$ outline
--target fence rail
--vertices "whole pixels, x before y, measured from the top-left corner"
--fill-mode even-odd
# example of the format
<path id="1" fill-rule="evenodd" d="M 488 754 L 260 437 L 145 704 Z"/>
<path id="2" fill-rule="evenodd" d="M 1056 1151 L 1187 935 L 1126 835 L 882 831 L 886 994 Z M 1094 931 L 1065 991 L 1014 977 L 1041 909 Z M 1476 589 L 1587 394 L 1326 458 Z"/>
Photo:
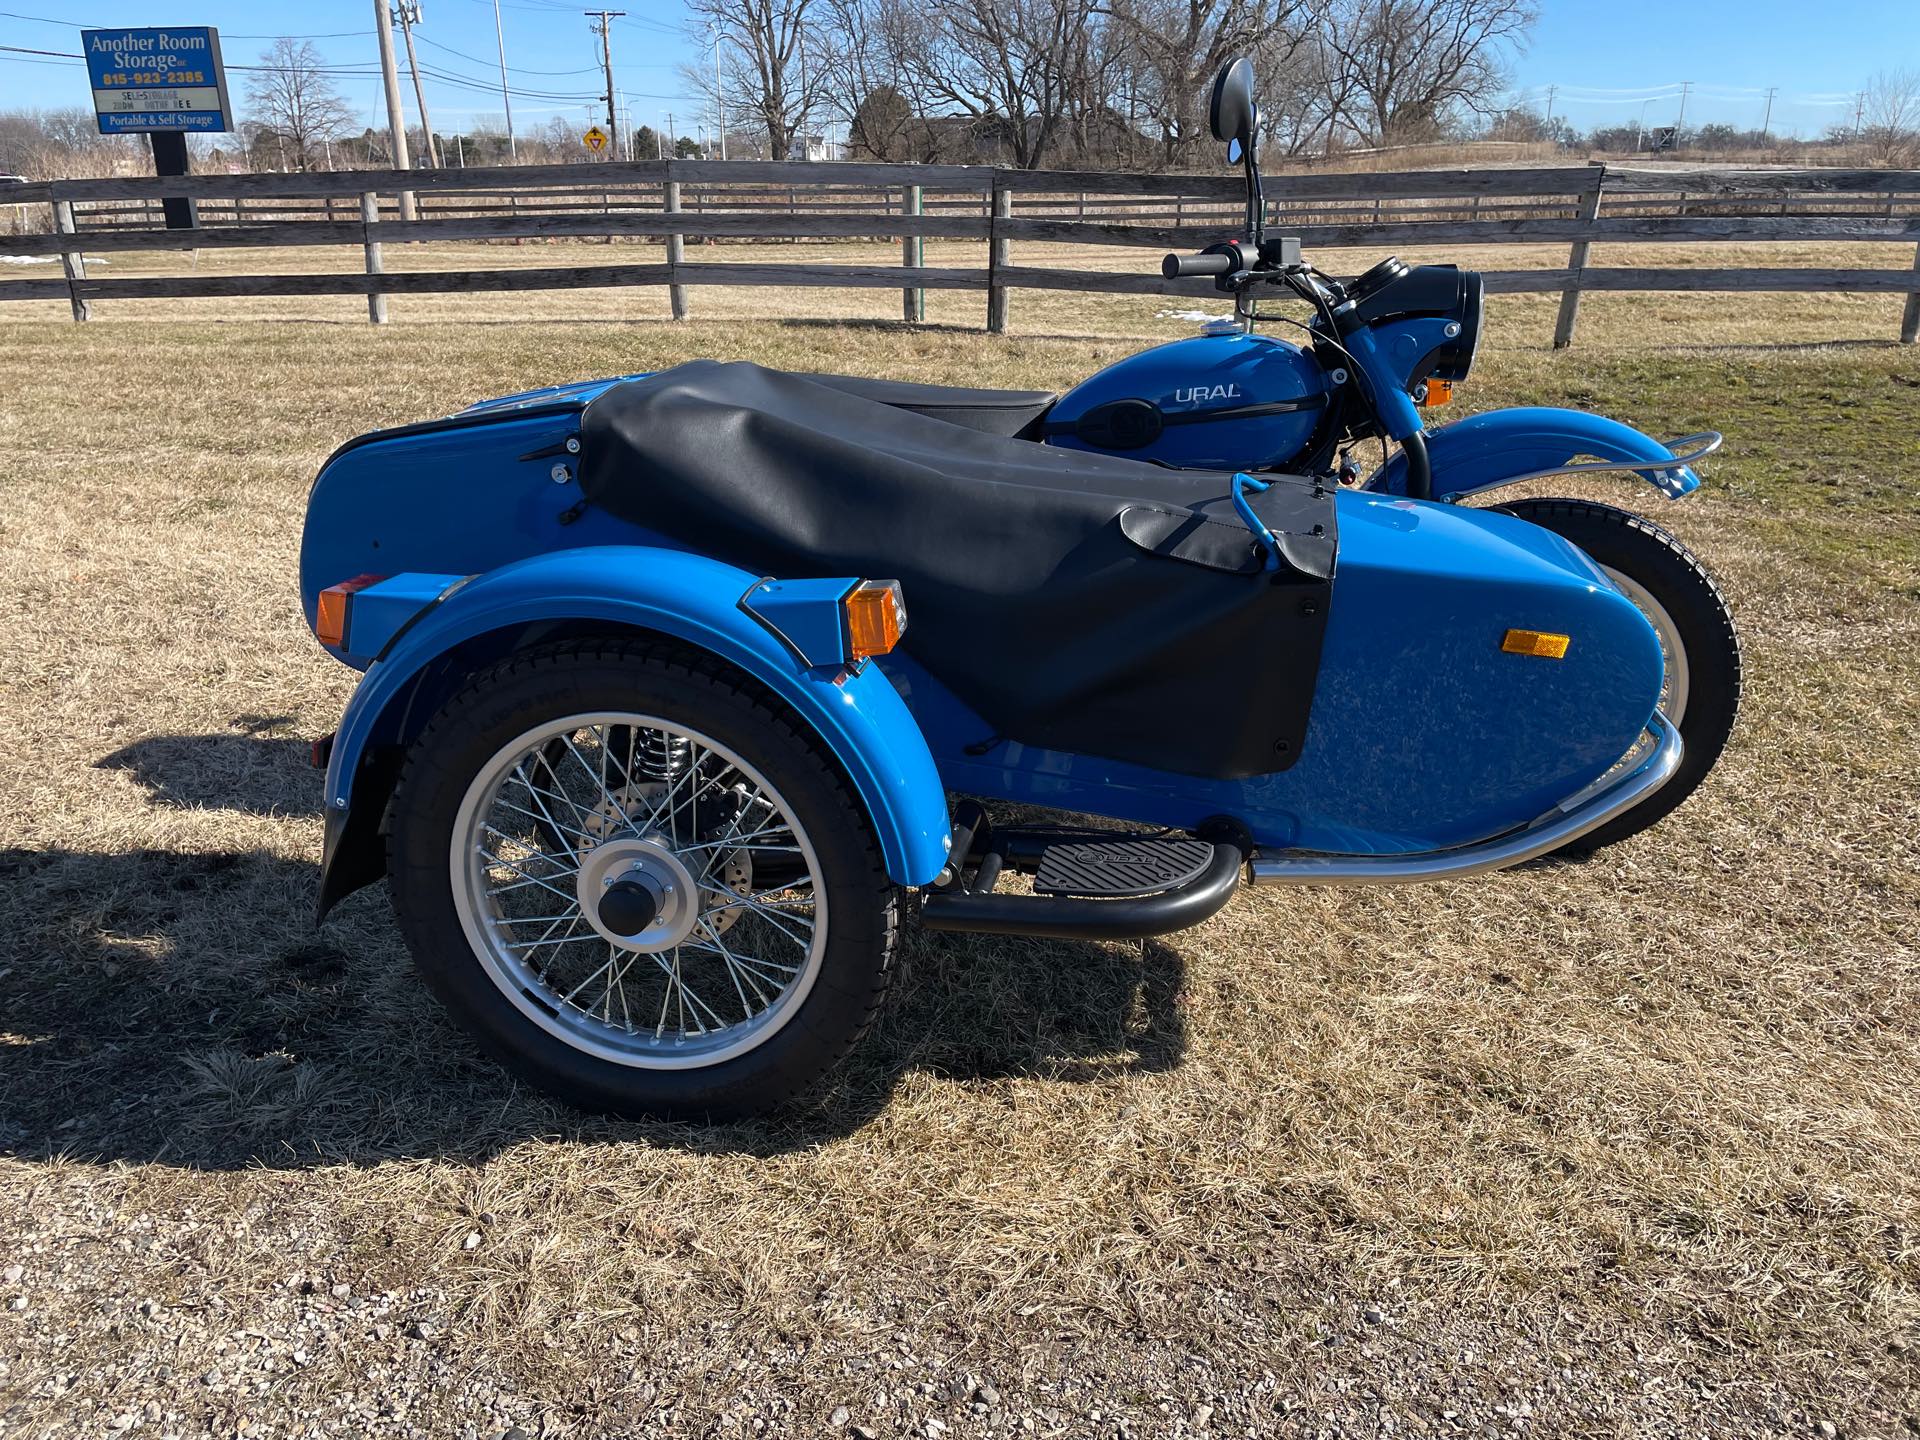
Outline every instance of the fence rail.
<path id="1" fill-rule="evenodd" d="M 1242 192 L 1238 176 L 1029 171 L 970 166 L 677 160 L 566 166 L 60 180 L 7 186 L 0 202 L 45 217 L 41 229 L 0 239 L 10 254 L 61 260 L 60 277 L 0 281 L 0 300 L 67 299 L 77 321 L 99 300 L 364 294 L 373 321 L 385 320 L 387 295 L 665 284 L 676 319 L 689 315 L 688 286 L 715 285 L 901 288 L 905 318 L 923 318 L 926 289 L 987 291 L 987 329 L 1004 330 L 1014 288 L 1208 297 L 1211 282 L 1015 263 L 1014 244 L 1181 248 L 1202 246 L 1239 227 Z M 1489 290 L 1562 295 L 1555 345 L 1570 344 L 1584 291 L 1843 291 L 1906 294 L 1900 339 L 1920 339 L 1920 170 L 1619 167 L 1599 165 L 1271 176 L 1265 186 L 1270 224 L 1317 250 L 1386 246 L 1568 244 L 1564 268 L 1486 271 Z M 1733 242 L 1914 243 L 1912 268 L 1593 266 L 1590 246 Z M 387 273 L 381 247 L 396 243 L 554 240 L 562 237 L 663 244 L 661 261 Z M 88 275 L 86 254 L 359 245 L 364 273 L 110 277 Z M 688 238 L 717 241 L 760 238 L 901 241 L 900 265 L 688 262 Z M 976 242 L 986 246 L 980 266 L 926 266 L 921 245 L 927 239 Z M 194 226 L 170 231 L 159 224 L 162 199 L 191 200 Z"/>

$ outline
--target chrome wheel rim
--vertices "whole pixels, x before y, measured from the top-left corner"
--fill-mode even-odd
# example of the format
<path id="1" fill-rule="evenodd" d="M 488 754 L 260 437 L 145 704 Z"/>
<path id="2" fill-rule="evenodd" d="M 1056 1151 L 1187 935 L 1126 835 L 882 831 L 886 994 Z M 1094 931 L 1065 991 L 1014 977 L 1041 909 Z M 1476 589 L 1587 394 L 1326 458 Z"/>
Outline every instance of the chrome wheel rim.
<path id="1" fill-rule="evenodd" d="M 709 736 L 664 718 L 637 713 L 595 712 L 556 718 L 511 739 L 475 774 L 457 811 L 450 847 L 451 887 L 463 931 L 488 978 L 525 1017 L 573 1049 L 624 1066 L 667 1070 L 719 1065 L 763 1044 L 793 1019 L 817 980 L 827 933 L 827 901 L 816 850 L 785 797 L 746 759 Z"/>
<path id="2" fill-rule="evenodd" d="M 1663 684 L 1658 708 L 1677 729 L 1684 717 L 1690 690 L 1690 671 L 1687 654 L 1676 624 L 1667 610 L 1648 590 L 1631 576 L 1611 567 L 1602 566 L 1603 573 L 1644 614 L 1655 631 L 1661 647 L 1664 671 Z"/>

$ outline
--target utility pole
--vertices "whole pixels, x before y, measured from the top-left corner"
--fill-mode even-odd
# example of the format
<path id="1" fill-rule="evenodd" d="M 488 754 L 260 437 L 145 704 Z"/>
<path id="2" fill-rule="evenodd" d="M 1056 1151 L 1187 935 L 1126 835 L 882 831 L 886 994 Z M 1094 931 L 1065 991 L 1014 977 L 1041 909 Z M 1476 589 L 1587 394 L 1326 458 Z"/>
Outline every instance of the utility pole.
<path id="1" fill-rule="evenodd" d="M 388 0 L 373 0 L 379 49 L 392 149 L 392 167 L 403 171 L 411 168 L 391 30 L 392 18 L 388 8 Z M 414 192 L 402 191 L 399 196 L 401 218 L 408 221 L 415 218 Z"/>
<path id="2" fill-rule="evenodd" d="M 1775 98 L 1778 92 L 1778 87 L 1769 87 L 1766 92 L 1766 102 L 1762 128 L 1761 132 L 1763 143 L 1767 140 L 1770 132 L 1770 118 Z"/>
<path id="3" fill-rule="evenodd" d="M 502 95 L 511 160 L 517 163 L 517 145 L 514 134 L 500 11 L 499 0 L 493 0 L 493 4 L 500 71 Z"/>
<path id="4" fill-rule="evenodd" d="M 622 149 L 616 117 L 616 103 L 610 47 L 610 28 L 612 19 L 624 16 L 626 12 L 601 10 L 584 12 L 594 21 L 602 43 L 604 72 L 606 83 L 605 99 L 608 129 L 614 140 L 614 158 L 621 157 Z"/>
<path id="5" fill-rule="evenodd" d="M 1680 99 L 1678 118 L 1676 124 L 1676 145 L 1679 140 L 1679 133 L 1684 129 L 1684 119 L 1686 104 L 1692 82 L 1690 80 L 1682 82 L 1682 93 Z"/>
<path id="6" fill-rule="evenodd" d="M 1547 128 L 1551 131 L 1554 105 L 1557 92 L 1557 85 L 1550 84 L 1547 88 L 1547 102 L 1545 120 Z"/>
<path id="7" fill-rule="evenodd" d="M 401 0 L 397 12 L 402 30 L 423 128 L 423 142 L 429 168 L 441 168 L 441 162 L 429 116 L 411 32 L 411 25 L 418 22 L 420 13 L 417 0 Z"/>
<path id="8" fill-rule="evenodd" d="M 1854 143 L 1858 143 L 1862 132 L 1864 109 L 1867 94 L 1863 91 L 1856 94 L 1856 108 L 1852 139 Z"/>
<path id="9" fill-rule="evenodd" d="M 723 162 L 728 158 L 724 114 L 720 54 L 720 38 L 717 33 L 714 40 L 715 92 L 715 107 L 716 127 L 719 138 L 720 158 Z"/>

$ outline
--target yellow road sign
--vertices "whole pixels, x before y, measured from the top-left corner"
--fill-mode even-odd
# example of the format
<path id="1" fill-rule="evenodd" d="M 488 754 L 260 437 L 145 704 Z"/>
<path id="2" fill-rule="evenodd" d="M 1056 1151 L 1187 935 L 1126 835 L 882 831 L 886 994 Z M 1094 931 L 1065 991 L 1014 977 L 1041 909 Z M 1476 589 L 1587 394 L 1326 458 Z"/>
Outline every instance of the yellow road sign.
<path id="1" fill-rule="evenodd" d="M 606 132 L 596 125 L 586 130 L 582 137 L 583 142 L 591 152 L 597 153 L 603 150 L 609 142 L 609 137 Z"/>

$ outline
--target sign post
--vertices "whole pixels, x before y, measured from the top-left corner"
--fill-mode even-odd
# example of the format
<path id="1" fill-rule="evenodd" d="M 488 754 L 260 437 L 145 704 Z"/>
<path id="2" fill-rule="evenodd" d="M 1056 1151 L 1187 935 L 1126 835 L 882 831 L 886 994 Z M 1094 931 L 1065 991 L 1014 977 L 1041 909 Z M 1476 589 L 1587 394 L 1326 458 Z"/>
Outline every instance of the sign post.
<path id="1" fill-rule="evenodd" d="M 158 177 L 189 174 L 186 134 L 231 132 L 232 116 L 217 30 L 210 26 L 81 31 L 99 133 L 108 135 L 138 133 L 148 134 Z M 167 228 L 192 228 L 194 216 L 188 197 L 168 197 L 162 200 Z"/>

